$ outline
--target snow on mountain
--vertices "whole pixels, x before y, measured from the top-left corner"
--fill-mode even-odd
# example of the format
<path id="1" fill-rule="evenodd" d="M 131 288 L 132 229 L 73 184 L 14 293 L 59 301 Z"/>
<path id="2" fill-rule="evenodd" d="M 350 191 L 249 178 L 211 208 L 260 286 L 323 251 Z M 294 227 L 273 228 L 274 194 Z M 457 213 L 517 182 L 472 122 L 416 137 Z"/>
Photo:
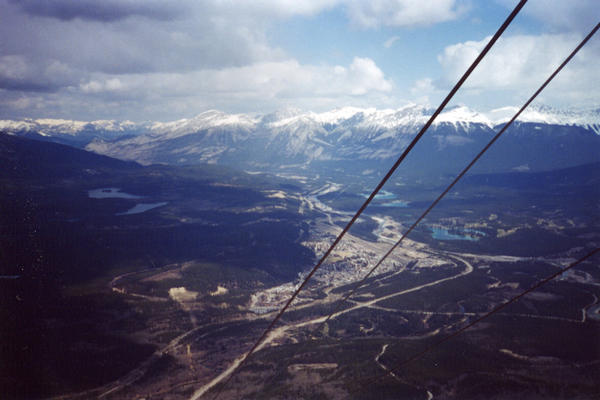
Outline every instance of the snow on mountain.
<path id="1" fill-rule="evenodd" d="M 491 128 L 495 125 L 487 116 L 472 110 L 464 106 L 458 106 L 441 113 L 435 120 L 435 124 L 449 123 L 458 128 L 459 127 L 466 129 L 469 124 L 480 124 L 485 125 Z"/>
<path id="2" fill-rule="evenodd" d="M 315 121 L 316 121 L 322 124 L 340 124 L 341 122 L 349 120 L 353 118 L 359 114 L 363 119 L 365 115 L 369 115 L 378 111 L 373 108 L 364 109 L 352 107 L 344 107 L 330 111 L 317 114 L 312 114 Z"/>
<path id="3" fill-rule="evenodd" d="M 365 109 L 353 107 L 346 107 L 325 112 L 319 113 L 310 112 L 306 113 L 284 114 L 282 118 L 273 119 L 271 114 L 268 115 L 267 126 L 274 128 L 279 128 L 285 126 L 291 126 L 300 122 L 322 126 L 350 125 L 359 126 L 365 128 L 390 129 L 416 122 L 424 122 L 426 119 L 423 112 L 424 108 L 420 106 L 408 106 L 397 110 L 388 109 L 382 110 L 378 110 L 374 108 L 369 108 Z"/>
<path id="4" fill-rule="evenodd" d="M 352 107 L 346 107 L 322 113 L 298 113 L 291 115 L 286 115 L 282 118 L 274 119 L 269 115 L 268 126 L 274 128 L 291 127 L 300 123 L 315 126 L 351 126 L 372 131 L 380 131 L 399 130 L 403 133 L 413 132 L 415 128 L 424 125 L 429 118 L 433 111 L 421 105 L 411 104 L 398 109 L 386 109 L 380 110 L 373 108 L 364 109 Z M 493 121 L 484 115 L 471 110 L 463 106 L 448 109 L 441 113 L 435 121 L 433 125 L 450 124 L 458 128 L 467 129 L 471 123 L 482 124 L 490 127 L 494 125 Z"/>
<path id="5" fill-rule="evenodd" d="M 301 109 L 292 107 L 287 107 L 282 109 L 281 109 L 269 114 L 264 115 L 260 119 L 262 124 L 268 124 L 273 123 L 287 119 L 292 118 L 304 113 Z"/>
<path id="6" fill-rule="evenodd" d="M 101 154 L 147 163 L 157 162 L 182 164 L 199 162 L 210 163 L 224 162 L 233 165 L 305 165 L 314 161 L 335 162 L 346 160 L 386 160 L 400 153 L 431 116 L 433 111 L 421 105 L 410 104 L 397 109 L 383 109 L 346 107 L 319 113 L 289 108 L 265 115 L 233 114 L 210 110 L 191 118 L 174 121 L 137 124 L 131 122 L 103 121 L 88 122 L 51 119 L 12 121 L 0 121 L 0 130 L 17 134 L 29 133 L 50 136 L 49 140 L 73 140 L 73 144 Z M 471 146 L 477 146 L 494 132 L 496 126 L 507 121 L 515 112 L 515 108 L 501 108 L 483 114 L 463 106 L 454 106 L 441 113 L 423 140 L 438 151 L 445 149 L 465 150 Z M 579 127 L 600 136 L 600 110 L 594 109 L 581 112 L 572 110 L 557 110 L 547 107 L 532 107 L 521 115 L 520 121 L 548 126 L 544 140 L 558 140 L 558 131 L 565 133 L 564 127 Z M 519 131 L 519 135 L 528 135 L 533 128 L 524 125 Z M 559 140 L 580 140 L 572 138 Z"/>
<path id="7" fill-rule="evenodd" d="M 171 138 L 182 136 L 204 130 L 214 128 L 234 128 L 250 130 L 255 127 L 259 120 L 248 115 L 244 114 L 227 114 L 223 112 L 215 110 L 209 110 L 198 115 L 191 119 L 183 119 L 167 123 L 156 122 L 151 125 L 150 130 L 154 135 L 165 135 Z"/>
<path id="8" fill-rule="evenodd" d="M 70 135 L 72 136 L 80 134 L 83 130 L 88 130 L 114 132 L 124 132 L 129 131 L 137 127 L 138 125 L 130 121 L 98 120 L 89 122 L 85 121 L 58 119 L 26 119 L 21 121 L 7 120 L 0 120 L 0 130 L 11 133 L 20 132 L 34 132 L 43 136 L 64 135 Z"/>
<path id="9" fill-rule="evenodd" d="M 569 126 L 579 126 L 585 129 L 593 131 L 600 136 L 600 109 L 575 110 L 567 109 L 557 109 L 546 106 L 530 106 L 521 114 L 517 120 L 523 122 Z M 503 107 L 489 112 L 488 115 L 495 125 L 508 122 L 513 115 L 518 111 L 518 107 Z"/>
<path id="10" fill-rule="evenodd" d="M 42 135 L 52 135 L 59 134 L 76 135 L 85 130 L 124 132 L 135 130 L 152 135 L 173 138 L 215 128 L 250 131 L 255 130 L 260 126 L 276 133 L 288 130 L 306 136 L 309 129 L 330 131 L 332 127 L 346 126 L 366 130 L 384 132 L 390 130 L 411 131 L 416 127 L 422 126 L 428 119 L 433 111 L 421 105 L 410 104 L 397 109 L 385 109 L 345 107 L 321 113 L 305 112 L 295 108 L 286 108 L 273 113 L 260 116 L 254 116 L 247 114 L 229 114 L 215 110 L 206 111 L 190 119 L 185 119 L 169 122 L 160 122 L 136 124 L 130 121 L 100 120 L 87 122 L 74 120 L 54 119 L 0 120 L 0 130 L 7 132 L 36 132 Z M 530 106 L 519 116 L 518 121 L 525 122 L 561 125 L 580 126 L 600 134 L 600 109 L 578 110 L 560 110 L 545 106 Z M 468 129 L 469 124 L 479 124 L 491 127 L 507 122 L 518 109 L 514 107 L 504 107 L 481 113 L 461 105 L 444 110 L 434 121 L 434 125 L 452 124 L 455 128 Z"/>
<path id="11" fill-rule="evenodd" d="M 33 131 L 37 125 L 31 120 L 23 120 L 19 121 L 11 120 L 0 120 L 0 131 L 2 131 L 13 134 L 16 132 L 24 132 Z"/>

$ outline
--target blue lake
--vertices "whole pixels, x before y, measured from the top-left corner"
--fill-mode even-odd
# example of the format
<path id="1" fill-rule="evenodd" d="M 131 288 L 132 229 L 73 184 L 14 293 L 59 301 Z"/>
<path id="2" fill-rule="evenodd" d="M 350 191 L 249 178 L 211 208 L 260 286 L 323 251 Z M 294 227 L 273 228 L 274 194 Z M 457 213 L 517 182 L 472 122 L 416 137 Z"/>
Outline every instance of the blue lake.
<path id="1" fill-rule="evenodd" d="M 382 207 L 399 207 L 404 208 L 409 206 L 409 202 L 402 200 L 397 199 L 397 195 L 391 192 L 383 190 L 376 195 L 374 200 L 380 202 L 375 205 Z M 361 193 L 361 196 L 368 198 L 370 194 Z M 381 202 L 386 200 L 391 200 L 393 201 Z"/>
<path id="2" fill-rule="evenodd" d="M 471 229 L 459 229 L 464 233 L 455 232 L 458 230 L 454 229 L 452 233 L 447 229 L 436 227 L 430 227 L 432 234 L 432 238 L 439 240 L 457 240 L 478 241 L 480 236 L 485 236 L 485 233 L 483 232 Z M 475 235 L 469 235 L 473 233 Z"/>

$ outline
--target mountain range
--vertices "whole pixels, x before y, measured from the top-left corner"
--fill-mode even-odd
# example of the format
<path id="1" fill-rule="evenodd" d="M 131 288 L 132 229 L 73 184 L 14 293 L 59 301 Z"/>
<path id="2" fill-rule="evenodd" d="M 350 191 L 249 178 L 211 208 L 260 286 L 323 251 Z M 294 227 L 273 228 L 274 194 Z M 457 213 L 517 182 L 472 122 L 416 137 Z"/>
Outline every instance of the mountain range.
<path id="1" fill-rule="evenodd" d="M 423 106 L 411 105 L 393 110 L 362 109 L 349 107 L 321 113 L 305 112 L 294 109 L 285 109 L 268 115 L 228 114 L 213 110 L 204 112 L 193 118 L 169 122 L 94 121 L 90 122 L 44 119 L 16 121 L 0 121 L 0 132 L 68 144 L 94 152 L 125 160 L 132 160 L 144 164 L 163 163 L 177 165 L 208 163 L 222 164 L 245 170 L 272 172 L 280 171 L 329 174 L 342 168 L 346 174 L 366 175 L 391 164 L 418 132 L 433 111 Z M 527 109 L 514 125 L 477 166 L 477 172 L 543 171 L 597 162 L 600 154 L 600 110 L 568 111 L 541 106 Z M 466 164 L 517 110 L 509 107 L 483 114 L 459 105 L 441 114 L 407 160 L 404 174 L 417 176 L 450 173 Z"/>
<path id="2" fill-rule="evenodd" d="M 94 397 L 129 398 L 168 395 L 188 399 L 192 393 L 187 384 L 211 380 L 250 346 L 271 314 L 257 314 L 251 304 L 256 294 L 273 294 L 260 299 L 267 305 L 277 304 L 343 225 L 364 200 L 370 183 L 389 167 L 430 116 L 432 110 L 413 105 L 397 110 L 346 108 L 318 114 L 289 109 L 263 116 L 209 111 L 188 120 L 160 122 L 38 120 L 0 121 L 0 304 L 0 338 L 0 391 L 4 398 Z M 417 258 L 366 281 L 363 300 L 384 302 L 385 307 L 330 321 L 325 331 L 344 344 L 333 353 L 340 388 L 355 378 L 352 371 L 375 371 L 391 359 L 400 359 L 410 346 L 425 347 L 432 336 L 483 310 L 491 309 L 560 265 L 598 243 L 598 203 L 600 183 L 600 111 L 567 112 L 538 107 L 528 111 L 480 161 L 477 174 L 468 174 L 413 233 L 401 256 Z M 462 371 L 440 369 L 436 379 L 417 370 L 411 382 L 469 395 L 472 386 L 503 395 L 514 387 L 536 394 L 562 390 L 561 398 L 593 398 L 595 388 L 597 325 L 592 298 L 598 271 L 571 270 L 535 297 L 531 296 L 454 346 L 439 359 L 461 360 Z M 410 225 L 439 192 L 439 187 L 485 145 L 514 110 L 506 108 L 488 116 L 459 106 L 443 113 L 398 169 L 400 181 L 379 194 L 326 268 L 351 283 L 403 228 Z M 299 393 L 286 386 L 290 376 L 333 359 L 305 347 L 292 331 L 281 331 L 290 337 L 270 344 L 247 370 L 258 375 L 284 370 L 269 382 L 271 393 Z M 305 326 L 331 309 L 326 287 L 311 283 L 301 306 L 288 313 L 285 328 Z M 540 360 L 554 371 L 563 372 L 575 364 L 587 367 L 555 385 L 555 376 L 539 374 Z M 385 385 L 373 398 L 424 395 Z M 469 371 L 480 371 L 482 363 L 493 368 L 468 378 Z M 340 296 L 353 285 L 341 286 L 330 293 Z M 384 356 L 388 336 L 397 343 Z M 565 346 L 563 337 L 577 338 L 577 345 Z M 252 172 L 263 171 L 283 176 L 246 173 L 225 166 Z"/>

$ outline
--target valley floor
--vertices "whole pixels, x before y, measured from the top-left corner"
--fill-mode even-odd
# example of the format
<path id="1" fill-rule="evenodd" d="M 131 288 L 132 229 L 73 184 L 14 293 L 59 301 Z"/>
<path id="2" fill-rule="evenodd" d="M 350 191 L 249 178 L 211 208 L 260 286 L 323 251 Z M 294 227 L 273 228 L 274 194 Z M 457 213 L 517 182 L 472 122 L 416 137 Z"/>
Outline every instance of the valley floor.
<path id="1" fill-rule="evenodd" d="M 325 324 L 325 318 L 398 237 L 404 225 L 390 216 L 373 215 L 375 242 L 349 233 L 298 299 L 240 372 L 230 381 L 221 394 L 221 399 L 350 398 L 370 399 L 403 398 L 419 399 L 486 398 L 592 398 L 597 392 L 597 379 L 600 375 L 599 316 L 600 281 L 597 269 L 592 273 L 577 270 L 557 280 L 421 358 L 403 367 L 403 361 L 532 285 L 537 280 L 573 260 L 577 252 L 541 258 L 478 254 L 443 250 L 408 239 Z M 231 376 L 244 355 L 304 277 L 302 272 L 295 281 L 271 287 L 240 288 L 228 281 L 214 282 L 215 290 L 199 292 L 186 287 L 185 275 L 201 266 L 191 263 L 116 275 L 108 286 L 137 307 L 152 308 L 163 303 L 170 303 L 190 316 L 187 328 L 168 323 L 168 314 L 149 315 L 152 328 L 135 333 L 139 340 L 157 344 L 157 350 L 136 368 L 117 380 L 96 389 L 57 398 L 150 399 L 211 399 L 215 390 Z M 309 209 L 321 216 L 312 222 L 310 236 L 303 244 L 320 255 L 342 228 L 338 227 L 348 219 L 348 213 L 337 211 L 312 194 L 300 198 L 300 210 Z M 149 281 L 168 284 L 170 297 L 151 295 L 145 286 Z"/>

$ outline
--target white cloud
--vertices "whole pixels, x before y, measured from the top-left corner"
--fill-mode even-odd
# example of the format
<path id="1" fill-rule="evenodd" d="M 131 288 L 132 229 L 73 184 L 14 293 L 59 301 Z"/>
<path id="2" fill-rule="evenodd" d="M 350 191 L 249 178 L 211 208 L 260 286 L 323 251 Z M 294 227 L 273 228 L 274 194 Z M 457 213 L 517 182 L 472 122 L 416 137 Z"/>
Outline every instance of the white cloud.
<path id="1" fill-rule="evenodd" d="M 530 16 L 539 20 L 539 21 L 557 31 L 576 31 L 583 32 L 592 28 L 600 19 L 600 5 L 597 0 L 571 0 L 567 1 L 553 0 L 530 0 L 523 9 L 523 14 Z M 516 5 L 517 1 L 513 0 L 496 0 L 511 10 Z"/>
<path id="2" fill-rule="evenodd" d="M 426 26 L 455 19 L 465 11 L 464 6 L 458 5 L 456 0 L 430 0 L 426 1 L 416 0 L 372 0 L 368 1 L 356 0 L 350 0 L 347 5 L 347 13 L 350 20 L 355 24 L 364 28 L 375 28 L 381 26 Z"/>
<path id="3" fill-rule="evenodd" d="M 37 117 L 42 109 L 44 115 L 83 119 L 89 114 L 93 118 L 115 118 L 126 113 L 125 118 L 151 118 L 157 108 L 165 115 L 172 111 L 174 118 L 196 113 L 205 107 L 249 111 L 278 108 L 277 101 L 302 106 L 302 101 L 310 109 L 363 102 L 368 105 L 387 104 L 392 101 L 393 83 L 371 59 L 358 57 L 343 65 L 316 65 L 314 61 L 296 62 L 295 55 L 277 46 L 286 46 L 270 35 L 285 27 L 285 21 L 299 15 L 303 21 L 319 14 L 329 13 L 323 17 L 345 18 L 352 24 L 367 28 L 427 25 L 456 18 L 461 12 L 461 3 L 470 0 L 433 0 L 425 2 L 414 0 L 375 0 L 371 2 L 354 0 L 179 0 L 174 5 L 156 0 L 110 0 L 106 2 L 54 0 L 41 3 L 34 0 L 0 0 L 0 37 L 5 38 L 0 55 L 0 89 L 4 101 L 0 101 L 0 114 L 9 118 L 17 110 L 24 110 L 25 98 L 33 117 Z M 344 46 L 340 46 L 340 61 L 364 51 L 349 54 Z M 392 37 L 384 44 L 391 47 L 398 37 Z M 310 40 L 314 32 L 302 33 Z"/>
<path id="4" fill-rule="evenodd" d="M 88 81 L 80 85 L 78 89 L 81 95 L 96 96 L 99 103 L 101 99 L 111 99 L 121 102 L 136 102 L 140 99 L 155 106 L 170 110 L 177 109 L 185 116 L 192 115 L 205 108 L 220 108 L 230 111 L 236 111 L 236 107 L 241 107 L 243 111 L 249 111 L 248 104 L 252 104 L 255 110 L 280 108 L 282 104 L 289 103 L 310 108 L 339 106 L 340 104 L 375 103 L 382 104 L 388 101 L 387 94 L 394 88 L 392 83 L 371 59 L 357 57 L 347 66 L 335 65 L 304 65 L 293 59 L 254 63 L 246 66 L 170 73 L 129 74 L 123 75 L 98 74 Z"/>
<path id="5" fill-rule="evenodd" d="M 442 90 L 435 86 L 435 82 L 430 78 L 424 78 L 416 81 L 410 89 L 411 101 L 417 104 L 429 105 L 433 104 L 437 105 L 442 98 L 447 94 L 447 90 L 444 89 Z"/>
<path id="6" fill-rule="evenodd" d="M 215 95 L 256 98 L 260 97 L 267 98 L 315 95 L 314 97 L 345 94 L 362 95 L 375 92 L 389 92 L 392 88 L 392 83 L 386 79 L 383 73 L 371 59 L 355 57 L 350 66 L 323 66 L 303 65 L 292 59 L 281 61 L 255 63 L 247 66 L 193 71 L 180 73 L 165 73 L 121 75 L 117 78 L 111 75 L 102 75 L 80 85 L 80 89 L 86 93 L 122 92 L 126 95 L 132 91 L 148 94 L 152 92 L 167 92 L 174 96 L 189 96 L 199 93 Z"/>
<path id="7" fill-rule="evenodd" d="M 384 74 L 371 59 L 355 57 L 349 69 L 349 74 L 347 78 L 352 86 L 351 93 L 355 95 L 363 95 L 370 91 L 374 91 L 389 92 L 392 88 L 392 84 L 384 78 Z"/>
<path id="8" fill-rule="evenodd" d="M 265 31 L 272 15 L 255 11 L 255 15 L 245 13 L 243 7 L 232 7 L 231 3 L 217 0 L 200 2 L 183 0 L 178 6 L 183 10 L 176 19 L 121 18 L 118 12 L 110 22 L 66 17 L 84 11 L 81 5 L 66 1 L 52 2 L 37 8 L 57 17 L 53 18 L 28 14 L 19 7 L 20 2 L 8 2 L 0 0 L 0 36 L 12 39 L 3 42 L 2 53 L 8 55 L 17 55 L 27 58 L 28 63 L 44 63 L 51 58 L 66 64 L 83 74 L 91 72 L 117 73 L 162 72 L 244 65 L 255 61 L 280 59 L 283 55 L 282 51 L 270 45 Z M 34 10 L 36 2 L 28 2 Z"/>
<path id="9" fill-rule="evenodd" d="M 82 83 L 79 87 L 83 93 L 93 93 L 112 92 L 116 92 L 122 90 L 124 86 L 119 78 L 111 78 L 101 81 L 93 80 L 86 83 Z"/>
<path id="10" fill-rule="evenodd" d="M 401 39 L 399 36 L 392 36 L 384 42 L 383 46 L 386 48 L 391 48 L 394 44 L 396 42 Z"/>
<path id="11" fill-rule="evenodd" d="M 508 91 L 522 96 L 532 93 L 560 64 L 583 38 L 576 34 L 547 34 L 538 36 L 530 35 L 519 35 L 501 38 L 464 85 L 466 89 L 484 92 L 488 90 Z M 545 98 L 564 102 L 568 99 L 579 102 L 600 101 L 600 91 L 598 87 L 598 65 L 600 65 L 600 46 L 591 42 L 582 49 L 571 62 L 557 77 L 544 93 Z M 469 41 L 449 46 L 437 57 L 444 71 L 441 79 L 435 82 L 438 87 L 447 88 L 454 84 L 477 56 L 490 38 L 479 41 Z"/>
<path id="12" fill-rule="evenodd" d="M 262 15 L 286 17 L 296 15 L 309 16 L 317 14 L 323 11 L 334 7 L 345 2 L 345 0 L 255 0 L 253 1 L 240 1 L 235 4 L 235 9 L 241 11 L 245 14 Z M 230 8 L 232 4 L 228 1 L 215 0 L 216 7 Z"/>
<path id="13" fill-rule="evenodd" d="M 414 85 L 411 89 L 411 93 L 413 96 L 418 95 L 426 95 L 436 90 L 434 86 L 433 81 L 431 78 L 426 78 L 418 80 L 417 80 Z"/>

